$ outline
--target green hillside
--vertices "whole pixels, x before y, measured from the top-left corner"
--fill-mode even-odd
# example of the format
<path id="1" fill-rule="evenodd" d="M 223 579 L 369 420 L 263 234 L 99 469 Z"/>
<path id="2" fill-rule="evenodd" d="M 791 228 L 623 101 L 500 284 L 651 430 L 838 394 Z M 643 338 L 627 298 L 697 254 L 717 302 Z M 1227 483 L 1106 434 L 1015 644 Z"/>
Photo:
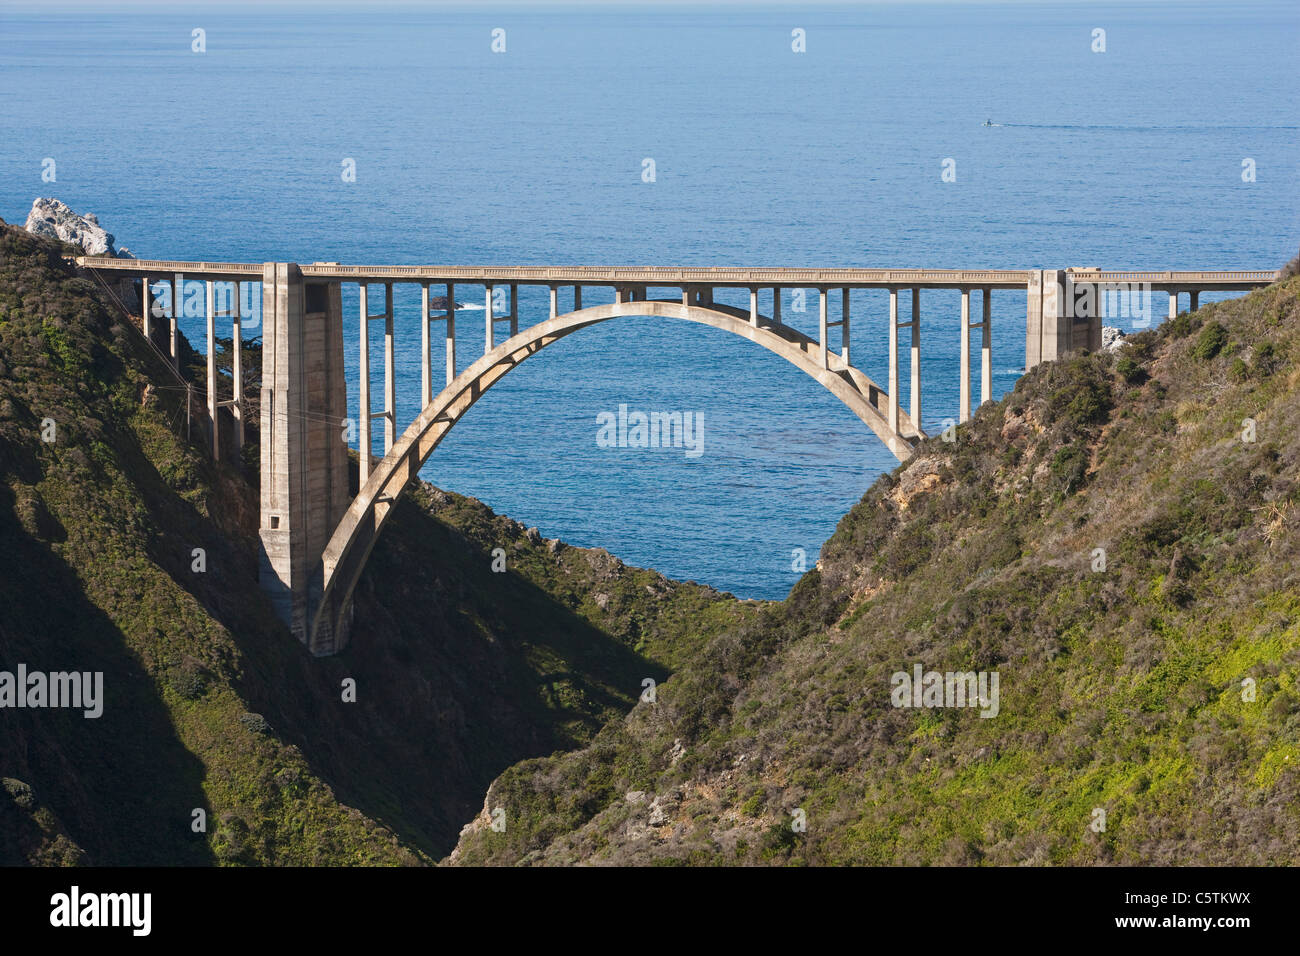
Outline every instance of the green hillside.
<path id="1" fill-rule="evenodd" d="M 699 647 L 650 702 L 611 722 L 580 752 L 521 762 L 493 782 L 481 813 L 450 859 L 458 863 L 1050 864 L 1300 864 L 1300 507 L 1296 507 L 1300 444 L 1300 279 L 1293 278 L 1240 299 L 1203 308 L 1132 338 L 1120 349 L 1037 367 L 1003 401 L 988 404 L 948 442 L 934 436 L 909 462 L 879 479 L 846 517 L 790 598 Z M 892 706 L 893 674 L 926 670 L 998 673 L 997 715 L 970 708 Z"/>
<path id="2" fill-rule="evenodd" d="M 0 670 L 103 671 L 105 704 L 98 720 L 70 710 L 0 708 L 0 864 L 398 864 L 430 862 L 448 852 L 494 776 L 521 759 L 583 744 L 607 721 L 631 708 L 646 677 L 664 678 L 689 639 L 703 639 L 756 611 L 710 589 L 624 566 L 608 554 L 550 543 L 474 501 L 422 486 L 403 498 L 357 592 L 359 626 L 347 654 L 311 660 L 275 618 L 257 585 L 257 474 L 231 465 L 213 466 L 202 451 L 201 429 L 186 442 L 184 394 L 100 286 L 65 263 L 59 246 L 0 223 L 0 610 Z M 491 571 L 491 549 L 507 551 L 508 572 Z M 343 679 L 356 680 L 357 702 L 343 703 Z M 205 810 L 207 832 L 193 832 L 194 809 Z M 205 549 L 206 571 L 194 571 L 194 548 Z M 53 443 L 41 440 L 46 418 L 54 422 Z"/>

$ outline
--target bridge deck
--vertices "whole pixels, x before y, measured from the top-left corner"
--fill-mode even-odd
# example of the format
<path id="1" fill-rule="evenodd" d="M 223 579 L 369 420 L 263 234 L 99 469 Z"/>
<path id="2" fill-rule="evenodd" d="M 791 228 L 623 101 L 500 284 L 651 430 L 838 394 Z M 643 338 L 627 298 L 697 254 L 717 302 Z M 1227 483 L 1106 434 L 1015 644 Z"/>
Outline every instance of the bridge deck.
<path id="1" fill-rule="evenodd" d="M 308 278 L 347 281 L 506 283 L 564 285 L 679 287 L 693 285 L 720 287 L 825 287 L 1026 288 L 1035 270 L 838 269 L 549 266 L 342 265 L 335 263 L 301 264 L 302 273 Z M 1276 273 L 1259 271 L 1183 271 L 1107 272 L 1077 271 L 1070 274 L 1075 282 L 1142 283 L 1158 286 L 1193 286 L 1199 289 L 1246 289 L 1275 282 Z M 136 277 L 162 277 L 178 273 L 189 277 L 236 281 L 258 281 L 263 273 L 263 263 L 202 262 L 76 257 L 77 264 Z"/>

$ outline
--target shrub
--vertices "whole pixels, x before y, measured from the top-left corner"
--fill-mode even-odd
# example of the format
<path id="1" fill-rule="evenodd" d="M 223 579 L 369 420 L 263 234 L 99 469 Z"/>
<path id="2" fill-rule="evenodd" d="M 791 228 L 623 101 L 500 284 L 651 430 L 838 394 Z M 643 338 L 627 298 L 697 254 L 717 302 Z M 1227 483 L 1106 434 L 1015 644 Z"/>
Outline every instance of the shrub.
<path id="1" fill-rule="evenodd" d="M 1145 379 L 1145 372 L 1141 365 L 1129 355 L 1123 355 L 1117 360 L 1115 370 L 1127 384 L 1137 384 Z"/>
<path id="2" fill-rule="evenodd" d="M 1216 321 L 1208 324 L 1202 329 L 1193 348 L 1192 353 L 1196 358 L 1206 361 L 1211 360 L 1219 354 L 1228 342 L 1228 334 L 1226 328 L 1220 323 Z"/>

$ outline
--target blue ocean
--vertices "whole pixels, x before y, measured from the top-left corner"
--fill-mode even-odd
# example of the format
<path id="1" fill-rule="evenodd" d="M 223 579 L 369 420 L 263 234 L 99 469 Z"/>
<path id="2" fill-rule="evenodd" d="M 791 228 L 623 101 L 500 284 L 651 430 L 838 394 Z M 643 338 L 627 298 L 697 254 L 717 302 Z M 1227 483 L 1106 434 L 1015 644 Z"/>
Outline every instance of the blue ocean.
<path id="1" fill-rule="evenodd" d="M 949 268 L 1276 269 L 1300 247 L 1300 4 L 1250 1 L 1218 3 L 913 3 L 813 6 L 301 4 L 2 6 L 0 17 L 0 217 L 22 223 L 36 196 L 55 196 L 99 221 L 139 258 L 419 264 L 540 264 Z M 797 578 L 795 549 L 812 561 L 839 519 L 895 459 L 847 409 L 790 364 L 738 337 L 685 323 L 631 317 L 580 331 L 529 360 L 488 393 L 431 457 L 423 477 L 576 545 L 605 547 L 626 561 L 753 598 L 782 598 Z M 926 292 L 923 304 L 925 429 L 956 415 L 959 293 Z M 701 449 L 601 447 L 597 420 L 620 409 L 692 413 L 703 426 Z M 1007 291 L 993 296 L 993 396 L 1009 391 L 1024 366 L 1025 296 Z M 887 292 L 853 294 L 853 358 L 876 381 L 885 382 Z M 399 422 L 409 422 L 418 409 L 418 291 L 397 295 Z M 482 311 L 460 316 L 462 368 L 482 353 Z M 782 318 L 816 335 L 816 299 L 787 293 Z M 357 370 L 357 288 L 345 285 L 349 369 Z M 521 324 L 546 318 L 545 290 L 522 290 Z M 182 330 L 202 349 L 202 321 L 188 320 Z M 587 289 L 585 305 L 613 300 L 610 290 Z M 481 289 L 463 288 L 461 301 L 481 305 Z"/>

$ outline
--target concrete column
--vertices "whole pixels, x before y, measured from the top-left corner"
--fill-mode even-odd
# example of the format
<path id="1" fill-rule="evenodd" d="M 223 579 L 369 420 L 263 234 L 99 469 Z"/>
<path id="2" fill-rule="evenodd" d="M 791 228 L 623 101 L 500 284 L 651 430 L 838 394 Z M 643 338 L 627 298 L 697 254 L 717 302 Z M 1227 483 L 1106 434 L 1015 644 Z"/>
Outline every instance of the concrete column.
<path id="1" fill-rule="evenodd" d="M 558 314 L 558 288 L 554 285 L 549 286 L 549 318 L 555 318 Z"/>
<path id="2" fill-rule="evenodd" d="M 889 288 L 888 371 L 888 423 L 892 432 L 899 433 L 899 407 L 898 340 L 898 289 Z"/>
<path id="3" fill-rule="evenodd" d="M 385 311 L 384 315 L 385 337 L 385 375 L 384 408 L 385 423 L 384 430 L 384 450 L 386 455 L 395 442 L 395 356 L 393 283 L 385 283 Z"/>
<path id="4" fill-rule="evenodd" d="M 842 291 L 841 356 L 846 365 L 850 363 L 850 289 L 846 287 Z M 896 296 L 896 290 L 891 290 L 892 294 Z"/>
<path id="5" fill-rule="evenodd" d="M 781 291 L 780 287 L 773 287 L 773 305 L 772 316 L 774 323 L 781 324 Z"/>
<path id="6" fill-rule="evenodd" d="M 983 312 L 981 329 L 982 333 L 981 346 L 981 393 L 980 404 L 987 402 L 991 399 L 991 289 L 987 287 L 983 289 L 982 299 Z"/>
<path id="7" fill-rule="evenodd" d="M 1067 278 L 1061 270 L 1043 270 L 1041 277 L 1041 316 L 1040 361 L 1054 361 L 1064 356 L 1071 348 L 1073 323 L 1072 306 L 1068 299 Z"/>
<path id="8" fill-rule="evenodd" d="M 688 307 L 691 305 L 691 289 L 687 286 L 682 286 L 682 305 Z"/>
<path id="9" fill-rule="evenodd" d="M 183 309 L 184 285 L 183 273 L 176 273 L 173 282 L 169 337 L 169 355 L 175 368 L 179 369 L 178 336 L 178 321 Z"/>
<path id="10" fill-rule="evenodd" d="M 485 354 L 493 349 L 494 345 L 494 325 L 493 302 L 493 286 L 485 284 Z"/>
<path id="11" fill-rule="evenodd" d="M 359 381 L 358 390 L 359 398 L 358 421 L 359 463 L 359 484 L 364 485 L 369 477 L 371 458 L 369 367 L 369 332 L 368 285 L 364 280 L 359 283 Z"/>
<path id="12" fill-rule="evenodd" d="M 910 363 L 911 378 L 910 389 L 910 416 L 915 427 L 920 430 L 922 409 L 921 396 L 921 331 L 920 288 L 912 288 L 911 350 Z"/>
<path id="13" fill-rule="evenodd" d="M 242 450 L 245 438 L 245 426 L 243 412 L 242 349 L 241 303 L 240 283 L 237 281 L 232 284 L 232 304 L 231 308 L 232 330 L 232 384 L 233 390 L 231 406 L 235 446 L 237 450 Z"/>
<path id="14" fill-rule="evenodd" d="M 1043 324 L 1042 305 L 1042 270 L 1031 270 L 1026 288 L 1027 304 L 1025 346 L 1025 370 L 1029 371 L 1042 361 Z"/>
<path id="15" fill-rule="evenodd" d="M 629 301 L 629 291 L 622 287 L 615 287 L 614 291 L 616 304 L 622 304 Z M 634 301 L 634 295 L 632 295 L 630 300 Z"/>
<path id="16" fill-rule="evenodd" d="M 207 381 L 207 406 L 210 428 L 211 452 L 214 461 L 220 461 L 221 453 L 219 437 L 216 356 L 214 287 L 212 281 L 208 280 L 205 284 L 205 304 L 207 359 L 206 363 Z"/>
<path id="17" fill-rule="evenodd" d="M 510 334 L 512 337 L 518 333 L 518 320 L 517 283 L 510 283 Z"/>
<path id="18" fill-rule="evenodd" d="M 582 285 L 575 285 L 574 288 L 573 298 L 574 304 L 574 312 L 582 309 Z"/>
<path id="19" fill-rule="evenodd" d="M 142 317 L 142 331 L 147 340 L 152 343 L 151 299 L 149 283 L 149 278 L 146 276 L 142 278 L 141 287 Z"/>
<path id="20" fill-rule="evenodd" d="M 828 297 L 826 288 L 819 288 L 819 344 L 820 364 L 823 369 L 828 368 Z"/>
<path id="21" fill-rule="evenodd" d="M 758 291 L 756 287 L 751 287 L 749 290 L 750 308 L 750 323 L 752 327 L 758 327 Z"/>
<path id="22" fill-rule="evenodd" d="M 455 283 L 446 282 L 446 384 L 450 385 L 456 377 L 455 315 Z"/>
<path id="23" fill-rule="evenodd" d="M 1178 311 L 1178 293 L 1172 290 L 1169 294 L 1169 303 L 1168 318 L 1172 319 L 1176 318 Z"/>
<path id="24" fill-rule="evenodd" d="M 320 602 L 319 564 L 323 548 L 349 503 L 349 462 L 341 425 L 347 410 L 341 294 L 339 283 L 306 285 L 299 267 L 291 263 L 266 263 L 263 274 L 263 371 L 261 387 L 260 449 L 261 459 L 259 580 L 284 624 L 317 655 L 334 653 L 346 643 L 347 614 L 326 614 L 327 625 L 314 636 L 310 634 L 311 621 Z"/>
<path id="25" fill-rule="evenodd" d="M 961 289 L 961 318 L 960 322 L 961 334 L 960 350 L 959 399 L 960 403 L 959 414 L 959 422 L 966 422 L 970 416 L 970 342 L 969 338 L 970 324 L 970 289 Z"/>
<path id="26" fill-rule="evenodd" d="M 1189 311 L 1197 311 L 1199 307 L 1199 291 L 1194 290 L 1189 292 Z"/>
<path id="27" fill-rule="evenodd" d="M 432 381 L 430 344 L 430 284 L 426 282 L 421 284 L 421 407 L 422 409 L 432 401 Z"/>

